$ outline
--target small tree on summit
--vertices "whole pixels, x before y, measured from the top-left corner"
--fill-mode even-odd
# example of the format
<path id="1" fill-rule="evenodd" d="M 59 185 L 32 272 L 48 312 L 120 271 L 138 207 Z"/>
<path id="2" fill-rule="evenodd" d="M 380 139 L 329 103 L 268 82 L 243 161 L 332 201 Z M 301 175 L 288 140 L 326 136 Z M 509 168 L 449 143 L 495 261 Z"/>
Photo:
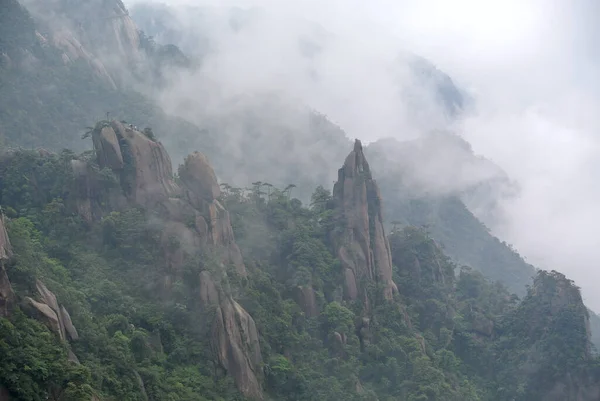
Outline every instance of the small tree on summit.
<path id="1" fill-rule="evenodd" d="M 156 141 L 156 138 L 153 132 L 152 128 L 148 127 L 144 128 L 143 132 L 146 137 L 153 141 Z"/>
<path id="2" fill-rule="evenodd" d="M 86 139 L 90 137 L 93 132 L 95 128 L 93 127 L 85 127 L 86 131 L 82 136 L 81 138 L 84 139 Z"/>
<path id="3" fill-rule="evenodd" d="M 293 188 L 296 188 L 296 185 L 294 184 L 289 184 L 284 190 L 284 191 L 282 192 L 287 193 L 288 201 L 291 197 L 291 192 Z"/>

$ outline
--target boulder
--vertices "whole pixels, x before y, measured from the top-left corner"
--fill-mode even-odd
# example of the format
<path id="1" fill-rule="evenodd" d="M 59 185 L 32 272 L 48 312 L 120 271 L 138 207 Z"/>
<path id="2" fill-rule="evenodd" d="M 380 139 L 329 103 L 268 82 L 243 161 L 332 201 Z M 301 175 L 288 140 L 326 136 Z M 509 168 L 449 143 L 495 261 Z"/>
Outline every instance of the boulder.
<path id="1" fill-rule="evenodd" d="M 68 339 L 72 341 L 75 341 L 79 339 L 79 335 L 77 330 L 73 324 L 70 315 L 64 306 L 60 305 L 60 317 L 64 327 L 64 330 Z"/>
<path id="2" fill-rule="evenodd" d="M 36 289 L 41 298 L 42 302 L 51 307 L 54 312 L 58 314 L 60 313 L 59 305 L 56 297 L 54 293 L 53 293 L 46 287 L 44 283 L 36 279 Z"/>
<path id="3" fill-rule="evenodd" d="M 39 320 L 50 328 L 63 341 L 69 340 L 74 341 L 79 339 L 79 334 L 71 319 L 70 314 L 64 306 L 60 305 L 55 294 L 47 288 L 47 286 L 41 281 L 36 278 L 36 289 L 40 302 L 26 296 L 24 304 L 31 316 Z"/>
<path id="4" fill-rule="evenodd" d="M 64 341 L 64 336 L 61 327 L 58 316 L 55 312 L 51 307 L 44 303 L 38 302 L 29 297 L 25 297 L 24 304 L 30 315 L 44 324 L 52 331 L 56 334 Z"/>
<path id="5" fill-rule="evenodd" d="M 353 151 L 348 155 L 343 166 L 338 172 L 338 179 L 334 186 L 333 194 L 335 213 L 341 228 L 332 232 L 332 239 L 335 249 L 344 269 L 345 285 L 345 298 L 352 300 L 356 299 L 359 293 L 363 292 L 365 284 L 370 281 L 376 281 L 383 284 L 384 297 L 389 300 L 393 298 L 393 294 L 397 292 L 397 287 L 392 278 L 392 261 L 390 247 L 383 226 L 382 201 L 378 186 L 372 177 L 368 163 L 364 155 L 361 142 L 356 139 Z"/>

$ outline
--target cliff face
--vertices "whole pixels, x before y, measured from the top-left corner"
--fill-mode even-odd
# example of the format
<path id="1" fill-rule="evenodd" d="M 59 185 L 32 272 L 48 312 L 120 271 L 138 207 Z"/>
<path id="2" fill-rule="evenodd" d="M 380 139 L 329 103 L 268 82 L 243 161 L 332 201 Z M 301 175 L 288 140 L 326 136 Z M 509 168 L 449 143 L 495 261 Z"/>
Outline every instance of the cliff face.
<path id="1" fill-rule="evenodd" d="M 99 167 L 110 169 L 118 176 L 123 196 L 111 195 L 112 208 L 119 208 L 123 197 L 131 203 L 159 212 L 166 221 L 164 233 L 166 237 L 177 236 L 193 248 L 208 245 L 221 263 L 233 265 L 239 275 L 246 276 L 246 271 L 240 250 L 235 241 L 228 212 L 219 202 L 220 191 L 216 176 L 206 157 L 199 152 L 195 152 L 188 156 L 179 170 L 181 185 L 174 183 L 171 160 L 163 145 L 145 133 L 116 121 L 100 123 L 92 133 L 92 137 Z M 82 166 L 76 165 L 74 170 L 82 187 L 79 191 L 84 197 L 76 202 L 88 217 L 99 215 L 101 211 L 88 211 L 91 201 L 84 196 L 98 191 L 93 188 L 95 184 Z M 167 256 L 173 267 L 181 266 L 185 257 L 186 246 Z"/>
<path id="2" fill-rule="evenodd" d="M 6 264 L 12 256 L 12 249 L 5 226 L 3 217 L 0 217 L 0 317 L 7 316 L 14 301 L 14 293 L 6 272 L 5 266 Z"/>
<path id="3" fill-rule="evenodd" d="M 29 11 L 40 27 L 37 33 L 39 40 L 46 45 L 50 44 L 62 51 L 63 63 L 69 64 L 81 59 L 86 61 L 92 69 L 110 85 L 116 88 L 119 67 L 132 67 L 142 59 L 142 55 L 138 30 L 121 0 L 103 1 L 73 2 L 62 0 L 43 1 L 39 0 L 22 0 L 23 4 Z M 108 53 L 112 57 L 103 57 Z"/>
<path id="4" fill-rule="evenodd" d="M 223 207 L 217 199 L 220 195 L 220 189 L 213 169 L 204 155 L 198 152 L 194 152 L 186 158 L 184 163 L 179 170 L 179 174 L 184 186 L 183 191 L 185 199 L 195 208 L 201 212 L 204 220 L 201 224 L 207 224 L 208 232 L 208 241 L 219 254 L 221 262 L 233 264 L 238 274 L 246 277 L 246 271 L 239 248 L 235 241 L 228 211 Z"/>
<path id="5" fill-rule="evenodd" d="M 338 172 L 338 180 L 334 186 L 333 195 L 336 215 L 343 228 L 339 231 L 334 231 L 332 240 L 335 245 L 335 250 L 344 268 L 345 288 L 345 297 L 352 300 L 357 299 L 365 290 L 366 282 L 375 281 L 383 285 L 384 297 L 389 300 L 398 289 L 392 279 L 392 261 L 389 243 L 384 233 L 380 191 L 376 183 L 372 178 L 368 163 L 364 155 L 361 142 L 356 140 L 353 151 L 348 155 L 343 166 Z"/>
<path id="6" fill-rule="evenodd" d="M 244 395 L 252 399 L 263 399 L 261 381 L 262 360 L 257 329 L 253 319 L 223 288 L 221 281 L 227 279 L 225 265 L 231 265 L 241 277 L 247 274 L 240 250 L 236 243 L 228 212 L 219 202 L 220 190 L 216 176 L 206 157 L 197 151 L 188 156 L 179 170 L 181 185 L 174 182 L 170 158 L 163 146 L 149 135 L 115 121 L 100 124 L 92 133 L 92 137 L 99 166 L 112 170 L 119 178 L 122 196 L 111 196 L 111 208 L 119 207 L 118 203 L 125 199 L 127 204 L 139 205 L 158 214 L 164 220 L 161 241 L 166 264 L 170 275 L 177 275 L 186 258 L 201 248 L 216 256 L 221 268 L 217 278 L 205 270 L 200 273 L 199 303 L 202 308 L 215 307 L 216 313 L 212 325 L 212 345 L 219 363 L 234 379 L 237 386 Z M 94 193 L 98 190 L 89 189 L 78 194 Z M 102 210 L 90 213 L 91 216 L 101 216 Z M 60 322 L 55 322 L 53 327 L 60 332 Z M 170 246 L 174 238 L 178 244 L 177 248 Z M 75 203 L 87 205 L 85 198 Z M 94 186 L 95 180 L 82 181 Z"/>
<path id="7" fill-rule="evenodd" d="M 230 296 L 222 288 L 211 276 L 206 270 L 200 274 L 200 305 L 205 309 L 211 307 L 215 308 L 215 315 L 212 324 L 211 341 L 214 352 L 220 364 L 235 380 L 238 387 L 243 394 L 252 399 L 263 400 L 263 392 L 261 384 L 262 374 L 262 358 L 257 327 L 252 317 Z"/>

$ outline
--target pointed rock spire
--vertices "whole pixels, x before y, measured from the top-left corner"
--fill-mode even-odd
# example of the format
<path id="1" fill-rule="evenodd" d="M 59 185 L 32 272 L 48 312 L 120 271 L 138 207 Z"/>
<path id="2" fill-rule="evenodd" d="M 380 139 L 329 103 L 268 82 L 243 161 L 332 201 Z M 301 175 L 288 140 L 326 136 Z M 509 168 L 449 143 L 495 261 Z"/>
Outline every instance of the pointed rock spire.
<path id="1" fill-rule="evenodd" d="M 345 285 L 345 295 L 347 299 L 355 299 L 366 290 L 366 285 L 370 280 L 382 283 L 385 299 L 392 299 L 397 288 L 392 279 L 392 261 L 389 243 L 384 233 L 380 191 L 376 183 L 373 179 L 360 140 L 356 139 L 353 150 L 347 157 L 343 166 L 338 172 L 338 180 L 334 186 L 333 195 L 336 215 L 344 230 L 333 232 L 333 241 L 335 249 L 344 269 Z"/>

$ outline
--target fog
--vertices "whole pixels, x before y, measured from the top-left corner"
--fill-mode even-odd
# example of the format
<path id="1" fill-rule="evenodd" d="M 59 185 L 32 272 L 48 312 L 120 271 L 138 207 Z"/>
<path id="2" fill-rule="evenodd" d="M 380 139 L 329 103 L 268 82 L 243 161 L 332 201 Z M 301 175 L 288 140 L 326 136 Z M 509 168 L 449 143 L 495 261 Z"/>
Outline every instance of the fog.
<path id="1" fill-rule="evenodd" d="M 165 108 L 192 120 L 208 110 L 225 114 L 222 102 L 238 95 L 259 92 L 283 93 L 327 115 L 352 138 L 358 137 L 367 142 L 388 137 L 410 140 L 433 128 L 451 128 L 471 143 L 474 150 L 500 166 L 520 187 L 519 197 L 502 200 L 500 208 L 501 220 L 491 228 L 495 234 L 513 244 L 528 261 L 541 268 L 560 270 L 578 283 L 590 308 L 600 311 L 600 293 L 594 289 L 600 278 L 600 269 L 596 269 L 596 251 L 599 247 L 600 191 L 596 183 L 600 177 L 600 148 L 598 106 L 598 55 L 595 51 L 597 5 L 593 1 L 517 0 L 456 0 L 396 1 L 320 0 L 289 1 L 275 0 L 218 1 L 214 0 L 169 0 L 171 6 L 191 5 L 212 10 L 201 19 L 185 10 L 176 14 L 181 28 L 210 33 L 209 52 L 200 71 L 181 78 L 171 91 L 160 95 Z M 403 67 L 391 68 L 412 53 L 426 57 L 474 99 L 468 111 L 458 120 L 448 119 L 437 99 L 427 90 L 416 90 L 414 77 Z M 231 6 L 256 7 L 240 36 L 224 24 Z M 298 38 L 307 38 L 320 45 L 313 56 L 302 55 L 297 48 Z M 128 7 L 140 1 L 128 1 Z"/>

